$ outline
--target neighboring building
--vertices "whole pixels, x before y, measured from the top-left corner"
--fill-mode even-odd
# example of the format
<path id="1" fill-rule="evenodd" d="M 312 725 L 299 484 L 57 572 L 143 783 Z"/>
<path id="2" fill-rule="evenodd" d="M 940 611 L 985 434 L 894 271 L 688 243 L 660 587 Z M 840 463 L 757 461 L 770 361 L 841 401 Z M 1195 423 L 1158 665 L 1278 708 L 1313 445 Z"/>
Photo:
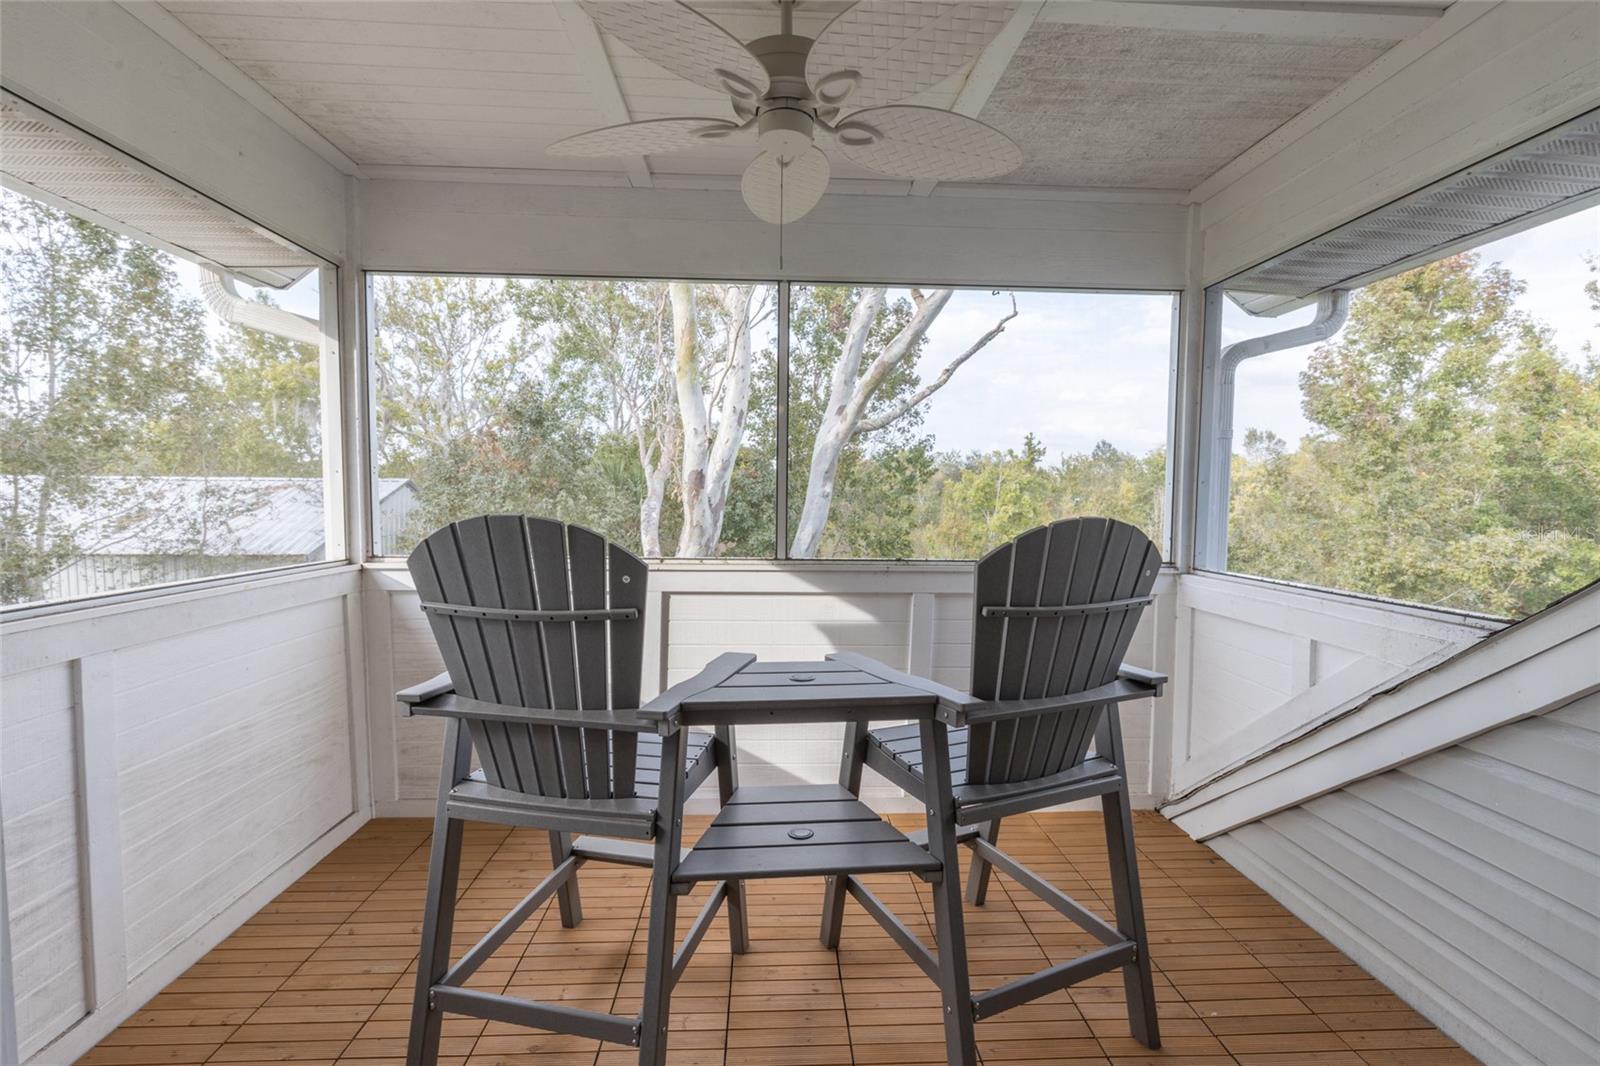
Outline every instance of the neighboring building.
<path id="1" fill-rule="evenodd" d="M 323 481 L 319 478 L 210 477 L 117 477 L 89 478 L 91 488 L 85 500 L 53 507 L 48 526 L 57 537 L 71 537 L 77 548 L 76 558 L 46 578 L 42 598 L 51 601 L 106 593 L 134 587 L 321 560 L 325 551 Z M 390 478 L 378 481 L 378 541 L 382 554 L 390 553 L 416 505 L 416 490 L 410 479 Z M 24 508 L 37 506 L 39 478 L 0 479 L 0 496 L 21 492 Z"/>

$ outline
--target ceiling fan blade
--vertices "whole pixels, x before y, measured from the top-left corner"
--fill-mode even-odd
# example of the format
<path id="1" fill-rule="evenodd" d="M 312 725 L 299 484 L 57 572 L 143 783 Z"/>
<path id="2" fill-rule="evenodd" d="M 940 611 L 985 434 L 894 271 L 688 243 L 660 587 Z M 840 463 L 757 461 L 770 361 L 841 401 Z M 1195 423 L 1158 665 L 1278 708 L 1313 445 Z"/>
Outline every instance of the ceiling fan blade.
<path id="1" fill-rule="evenodd" d="M 545 148 L 546 155 L 571 157 L 608 157 L 663 154 L 688 150 L 723 140 L 741 128 L 738 124 L 718 119 L 686 117 L 650 120 L 623 124 L 588 131 L 556 141 Z"/>
<path id="2" fill-rule="evenodd" d="M 813 145 L 797 155 L 787 165 L 771 152 L 763 153 L 746 168 L 741 181 L 741 189 L 745 202 L 756 216 L 769 223 L 788 224 L 798 220 L 815 207 L 823 195 L 829 182 L 830 168 L 827 157 Z"/>
<path id="3" fill-rule="evenodd" d="M 807 58 L 806 77 L 821 103 L 870 108 L 890 104 L 930 88 L 976 57 L 1010 20 L 1018 5 L 1007 2 L 944 2 L 940 0 L 860 0 L 831 21 L 816 40 Z"/>
<path id="4" fill-rule="evenodd" d="M 739 98 L 757 100 L 764 95 L 770 82 L 764 68 L 743 43 L 705 16 L 680 0 L 580 0 L 583 9 L 603 31 L 617 38 L 645 58 L 689 82 Z"/>
<path id="5" fill-rule="evenodd" d="M 839 150 L 852 162 L 890 177 L 944 181 L 973 181 L 997 177 L 1018 168 L 1023 159 L 1021 150 L 1007 135 L 975 119 L 947 110 L 907 105 L 898 105 L 857 111 L 834 127 Z"/>

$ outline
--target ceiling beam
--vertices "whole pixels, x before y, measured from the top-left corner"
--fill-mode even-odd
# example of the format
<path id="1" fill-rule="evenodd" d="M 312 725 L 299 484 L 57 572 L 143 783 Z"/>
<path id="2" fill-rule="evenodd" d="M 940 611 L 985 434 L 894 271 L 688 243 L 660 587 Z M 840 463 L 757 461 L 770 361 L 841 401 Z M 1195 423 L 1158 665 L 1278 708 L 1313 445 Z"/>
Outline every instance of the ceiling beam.
<path id="1" fill-rule="evenodd" d="M 996 36 L 977 57 L 951 109 L 965 116 L 976 118 L 1009 65 L 1027 33 L 1046 6 L 1044 0 L 1025 0 Z M 911 195 L 928 196 L 938 182 L 927 179 L 921 179 L 913 182 L 909 191 Z"/>
<path id="2" fill-rule="evenodd" d="M 1443 14 L 1444 5 L 1328 2 L 1299 2 L 1253 3 L 1242 0 L 1197 0 L 1051 0 L 1040 19 L 1045 23 L 1170 30 L 1182 32 L 1216 32 L 1335 38 L 1367 38 L 1401 40 L 1430 26 Z"/>
<path id="3" fill-rule="evenodd" d="M 573 51 L 594 95 L 600 111 L 610 125 L 625 124 L 632 119 L 613 66 L 594 22 L 574 0 L 560 0 L 556 6 Z M 622 158 L 630 185 L 637 187 L 652 187 L 653 181 L 645 157 L 640 154 Z"/>

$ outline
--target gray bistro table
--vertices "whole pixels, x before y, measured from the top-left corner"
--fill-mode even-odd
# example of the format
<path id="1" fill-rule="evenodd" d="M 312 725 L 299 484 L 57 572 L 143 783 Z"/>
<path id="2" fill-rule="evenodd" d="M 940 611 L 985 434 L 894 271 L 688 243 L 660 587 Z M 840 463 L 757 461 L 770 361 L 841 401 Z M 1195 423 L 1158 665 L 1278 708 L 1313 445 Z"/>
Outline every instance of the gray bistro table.
<path id="1" fill-rule="evenodd" d="M 641 707 L 639 717 L 661 721 L 663 729 L 841 721 L 857 736 L 872 722 L 911 720 L 919 724 L 926 782 L 926 830 L 907 835 L 859 801 L 860 763 L 845 757 L 837 784 L 740 788 L 734 759 L 724 769 L 722 809 L 695 845 L 672 864 L 667 874 L 675 893 L 688 893 L 699 882 L 723 882 L 742 894 L 743 881 L 760 878 L 815 876 L 842 880 L 843 886 L 941 990 L 948 1062 L 963 1065 L 976 1062 L 964 932 L 947 724 L 955 724 L 971 697 L 927 680 L 895 671 L 867 657 L 838 652 L 821 661 L 760 661 L 747 653 L 724 653 L 698 673 Z M 932 884 L 937 945 L 931 950 L 860 881 L 858 874 L 908 872 Z M 823 943 L 837 943 L 839 892 L 827 891 L 822 930 Z M 743 899 L 730 900 L 730 915 L 743 926 Z"/>

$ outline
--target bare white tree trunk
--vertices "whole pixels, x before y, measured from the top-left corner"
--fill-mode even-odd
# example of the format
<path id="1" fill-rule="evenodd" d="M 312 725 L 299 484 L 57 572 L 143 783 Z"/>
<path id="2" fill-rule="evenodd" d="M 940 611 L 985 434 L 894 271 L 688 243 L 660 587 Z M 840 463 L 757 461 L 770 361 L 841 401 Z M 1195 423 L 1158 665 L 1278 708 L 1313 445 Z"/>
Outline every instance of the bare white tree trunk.
<path id="1" fill-rule="evenodd" d="M 645 477 L 645 493 L 640 505 L 640 535 L 643 554 L 649 558 L 662 557 L 660 526 L 667 484 L 670 476 L 677 443 L 677 427 L 671 411 L 666 411 L 654 427 L 641 425 L 636 430 L 641 467 Z"/>
<path id="2" fill-rule="evenodd" d="M 727 342 L 713 396 L 708 397 L 707 382 L 701 371 L 695 331 L 695 302 L 693 288 L 685 282 L 672 284 L 674 331 L 674 383 L 682 430 L 680 491 L 684 519 L 677 554 L 682 557 L 707 557 L 714 555 L 719 541 L 731 478 L 744 437 L 751 388 L 752 360 L 750 311 L 754 286 L 730 286 L 718 294 L 727 325 Z M 709 409 L 715 403 L 717 415 L 714 430 Z"/>
<path id="3" fill-rule="evenodd" d="M 920 387 L 889 410 L 867 419 L 864 415 L 876 391 L 897 365 L 916 352 L 920 343 L 951 297 L 954 290 L 912 291 L 914 309 L 911 319 L 869 362 L 864 373 L 861 369 L 871 329 L 885 302 L 885 289 L 864 289 L 853 312 L 841 355 L 830 382 L 829 400 L 813 446 L 806 496 L 790 549 L 790 558 L 815 558 L 831 509 L 840 459 L 850 440 L 858 434 L 886 427 L 916 407 L 945 385 L 962 364 L 996 338 L 1017 313 L 1014 297 L 1011 312 L 951 362 L 934 380 Z"/>
<path id="4" fill-rule="evenodd" d="M 652 380 L 636 408 L 634 428 L 641 469 L 645 479 L 645 492 L 640 505 L 640 532 L 641 550 L 646 557 L 658 558 L 663 556 L 660 528 L 667 486 L 678 451 L 679 427 L 673 391 L 667 384 L 672 376 L 672 362 L 665 344 L 669 318 L 667 300 L 663 299 L 656 309 L 655 334 L 656 365 Z"/>
<path id="5" fill-rule="evenodd" d="M 686 282 L 673 282 L 669 287 L 673 317 L 674 358 L 673 377 L 682 432 L 679 488 L 683 519 L 677 554 L 681 556 L 693 556 L 712 520 L 707 482 L 711 440 L 704 388 L 700 371 L 694 286 Z"/>
<path id="6" fill-rule="evenodd" d="M 719 387 L 721 394 L 715 437 L 709 459 L 706 490 L 712 522 L 697 539 L 697 554 L 708 556 L 714 553 L 719 538 L 733 471 L 743 443 L 749 407 L 753 361 L 750 315 L 754 286 L 730 286 L 721 293 L 727 324 L 727 347 L 724 372 Z"/>

